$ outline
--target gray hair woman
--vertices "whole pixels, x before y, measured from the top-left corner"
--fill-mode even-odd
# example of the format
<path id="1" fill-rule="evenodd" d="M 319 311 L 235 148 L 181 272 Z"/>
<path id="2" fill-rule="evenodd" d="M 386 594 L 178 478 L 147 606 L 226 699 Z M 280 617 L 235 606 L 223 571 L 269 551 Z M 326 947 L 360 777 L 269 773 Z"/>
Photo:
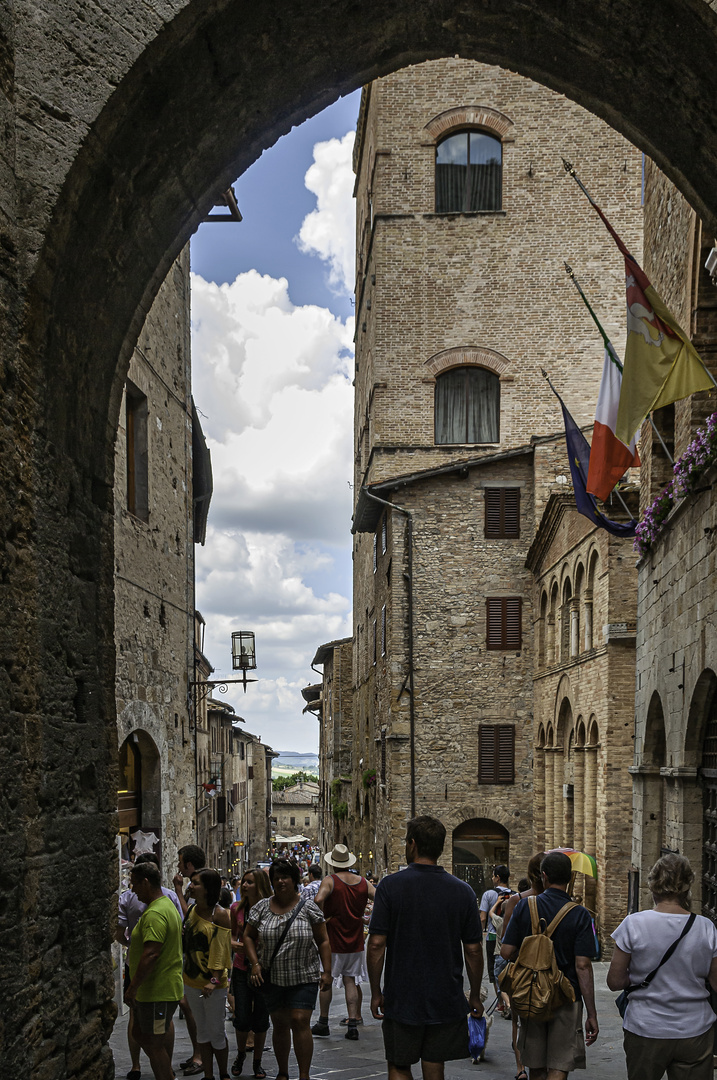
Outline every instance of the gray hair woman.
<path id="1" fill-rule="evenodd" d="M 650 871 L 648 885 L 653 897 L 653 909 L 628 915 L 612 934 L 616 946 L 607 976 L 607 985 L 612 990 L 629 990 L 623 1024 L 628 1080 L 659 1080 L 666 1073 L 669 1080 L 713 1080 L 713 1026 L 715 1019 L 706 982 L 717 992 L 717 928 L 708 918 L 690 913 L 693 872 L 687 858 L 671 852 L 657 861 Z M 676 946 L 669 958 L 661 962 L 672 944 Z"/>

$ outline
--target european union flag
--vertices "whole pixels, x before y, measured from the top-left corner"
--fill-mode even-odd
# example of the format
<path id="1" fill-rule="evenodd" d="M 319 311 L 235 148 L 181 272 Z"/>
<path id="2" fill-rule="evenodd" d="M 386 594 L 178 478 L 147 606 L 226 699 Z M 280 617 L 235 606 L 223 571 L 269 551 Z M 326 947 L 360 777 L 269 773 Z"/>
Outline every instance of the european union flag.
<path id="1" fill-rule="evenodd" d="M 634 537 L 638 523 L 635 519 L 623 524 L 609 520 L 598 510 L 595 497 L 587 492 L 586 488 L 590 454 L 590 446 L 558 394 L 554 391 L 561 405 L 565 426 L 566 444 L 577 510 L 592 522 L 615 536 Z"/>

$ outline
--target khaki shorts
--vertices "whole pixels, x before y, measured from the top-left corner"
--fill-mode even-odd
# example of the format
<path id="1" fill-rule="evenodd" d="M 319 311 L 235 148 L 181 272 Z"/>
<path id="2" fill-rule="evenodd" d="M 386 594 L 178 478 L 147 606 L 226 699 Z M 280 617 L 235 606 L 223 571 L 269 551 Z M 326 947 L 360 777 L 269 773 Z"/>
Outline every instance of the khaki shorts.
<path id="1" fill-rule="evenodd" d="M 563 1005 L 549 1022 L 527 1021 L 521 1018 L 518 1039 L 518 1047 L 524 1067 L 535 1069 L 553 1069 L 565 1072 L 586 1068 L 584 1037 L 582 1027 L 582 1001 Z"/>

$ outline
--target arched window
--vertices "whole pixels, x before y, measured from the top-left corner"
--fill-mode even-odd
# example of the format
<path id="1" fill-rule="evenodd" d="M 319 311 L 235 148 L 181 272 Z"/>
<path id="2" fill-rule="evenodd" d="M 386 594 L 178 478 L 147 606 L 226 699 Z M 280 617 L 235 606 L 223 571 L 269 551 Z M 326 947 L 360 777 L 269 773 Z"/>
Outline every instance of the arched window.
<path id="1" fill-rule="evenodd" d="M 435 395 L 435 443 L 440 444 L 492 443 L 499 442 L 500 384 L 498 374 L 474 365 L 449 370 L 437 376 Z"/>
<path id="2" fill-rule="evenodd" d="M 462 131 L 451 135 L 439 143 L 436 150 L 435 191 L 436 213 L 475 211 L 496 211 L 502 208 L 502 146 L 498 139 L 478 131 Z"/>

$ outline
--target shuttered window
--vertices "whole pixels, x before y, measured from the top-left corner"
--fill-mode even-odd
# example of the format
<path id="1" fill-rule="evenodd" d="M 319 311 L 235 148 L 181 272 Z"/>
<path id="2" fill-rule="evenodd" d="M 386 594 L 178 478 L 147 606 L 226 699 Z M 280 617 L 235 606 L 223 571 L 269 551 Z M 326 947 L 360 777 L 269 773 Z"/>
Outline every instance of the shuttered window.
<path id="1" fill-rule="evenodd" d="M 386 605 L 383 605 L 381 611 L 381 656 L 385 656 L 387 651 L 387 640 L 386 642 L 387 634 L 386 611 Z"/>
<path id="2" fill-rule="evenodd" d="M 386 783 L 386 729 L 382 728 L 381 732 L 380 753 L 380 768 L 381 782 Z"/>
<path id="3" fill-rule="evenodd" d="M 485 538 L 516 538 L 520 536 L 520 490 L 516 488 L 485 488 Z"/>
<path id="4" fill-rule="evenodd" d="M 480 724 L 479 729 L 479 754 L 478 783 L 483 784 L 513 784 L 515 780 L 514 758 L 515 754 L 515 725 L 496 725 Z"/>
<path id="5" fill-rule="evenodd" d="M 502 598 L 487 598 L 486 603 L 486 645 L 488 649 L 501 650 L 521 650 L 521 610 L 522 602 L 521 598 L 511 597 Z"/>

